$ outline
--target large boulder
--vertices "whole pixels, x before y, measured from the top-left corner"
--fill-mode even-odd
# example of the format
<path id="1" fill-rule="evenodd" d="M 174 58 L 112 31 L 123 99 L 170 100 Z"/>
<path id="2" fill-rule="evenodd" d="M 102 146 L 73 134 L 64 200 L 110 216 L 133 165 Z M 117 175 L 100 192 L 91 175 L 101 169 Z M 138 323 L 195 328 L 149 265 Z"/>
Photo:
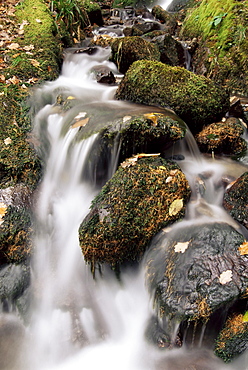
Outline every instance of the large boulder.
<path id="1" fill-rule="evenodd" d="M 111 44 L 112 54 L 112 61 L 116 64 L 118 69 L 121 73 L 125 73 L 133 62 L 144 59 L 149 60 L 160 60 L 160 54 L 157 46 L 152 44 L 140 37 L 136 36 L 129 36 L 131 37 L 118 38 Z"/>
<path id="2" fill-rule="evenodd" d="M 232 186 L 227 189 L 224 195 L 223 204 L 224 207 L 227 211 L 235 220 L 241 224 L 248 230 L 248 172 L 246 172 L 236 180 L 232 185 Z"/>
<path id="3" fill-rule="evenodd" d="M 224 114 L 228 111 L 229 105 L 229 97 L 227 92 L 203 76 L 198 76 L 191 72 L 181 67 L 172 67 L 156 61 L 141 60 L 133 63 L 122 80 L 116 92 L 116 98 L 149 105 L 158 105 L 164 107 L 169 107 L 175 111 L 177 115 L 185 121 L 193 133 L 200 131 L 203 126 L 221 119 Z"/>
<path id="4" fill-rule="evenodd" d="M 177 164 L 166 160 L 158 156 L 144 157 L 137 155 L 122 163 L 112 178 L 108 181 L 99 194 L 93 201 L 90 213 L 86 217 L 79 229 L 79 240 L 86 261 L 93 265 L 99 262 L 106 262 L 114 266 L 126 261 L 137 261 L 142 257 L 150 240 L 160 229 L 184 216 L 185 208 L 190 192 L 189 186 L 187 181 Z"/>
<path id="5" fill-rule="evenodd" d="M 163 231 L 154 238 L 148 251 L 146 259 L 147 279 L 148 286 L 158 308 L 159 314 L 171 321 L 194 321 L 206 322 L 217 309 L 224 307 L 246 294 L 248 285 L 248 258 L 246 248 L 247 243 L 242 234 L 228 224 L 222 223 L 194 224 L 190 223 L 177 226 L 167 233 Z"/>

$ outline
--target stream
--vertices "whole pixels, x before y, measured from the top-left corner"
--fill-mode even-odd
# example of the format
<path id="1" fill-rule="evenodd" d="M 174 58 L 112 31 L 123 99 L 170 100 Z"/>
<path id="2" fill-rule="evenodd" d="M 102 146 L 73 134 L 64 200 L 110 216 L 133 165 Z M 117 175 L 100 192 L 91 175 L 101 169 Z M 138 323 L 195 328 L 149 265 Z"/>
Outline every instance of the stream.
<path id="1" fill-rule="evenodd" d="M 25 368 L 38 369 L 109 369 L 133 370 L 182 369 L 180 360 L 190 366 L 197 365 L 199 369 L 241 369 L 242 357 L 235 365 L 226 366 L 205 349 L 198 345 L 192 352 L 183 347 L 169 351 L 158 349 L 145 341 L 144 333 L 148 320 L 152 313 L 152 302 L 146 290 L 142 265 L 124 270 L 120 282 L 107 266 L 103 266 L 103 278 L 98 275 L 93 279 L 89 266 L 85 264 L 78 242 L 78 227 L 89 210 L 91 201 L 100 190 L 94 181 L 94 173 L 88 178 L 83 177 L 88 155 L 97 136 L 93 134 L 84 140 L 76 140 L 80 128 L 70 125 L 74 118 L 97 103 L 104 114 L 109 110 L 112 117 L 119 114 L 125 115 L 131 110 L 145 109 L 132 104 L 114 101 L 115 86 L 108 86 L 97 83 L 91 71 L 94 66 L 108 66 L 115 74 L 119 74 L 114 64 L 108 61 L 110 50 L 98 48 L 97 54 L 91 55 L 84 53 L 73 54 L 73 49 L 69 50 L 66 54 L 61 76 L 55 81 L 47 84 L 35 92 L 35 109 L 34 132 L 40 143 L 39 150 L 45 164 L 45 173 L 39 192 L 36 220 L 37 227 L 35 237 L 36 252 L 32 267 L 33 304 L 31 324 L 28 330 L 28 359 L 25 363 Z M 235 179 L 248 169 L 246 165 L 227 159 L 204 158 L 199 152 L 192 136 L 189 132 L 182 143 L 174 145 L 171 150 L 173 155 L 177 153 L 183 154 L 185 159 L 178 162 L 185 174 L 193 190 L 192 198 L 188 205 L 185 222 L 220 220 L 235 224 L 221 206 L 224 188 L 217 186 L 222 176 L 227 173 Z M 77 108 L 62 113 L 54 102 L 60 93 L 80 102 Z M 202 172 L 211 172 L 204 197 L 196 189 L 195 180 Z M 108 178 L 116 171 L 116 159 L 118 155 L 117 147 L 109 163 Z"/>
<path id="2" fill-rule="evenodd" d="M 73 48 L 66 51 L 61 75 L 56 81 L 50 82 L 35 91 L 32 109 L 34 113 L 33 132 L 39 143 L 38 152 L 43 161 L 45 170 L 39 193 L 36 210 L 35 255 L 32 264 L 32 309 L 30 323 L 27 329 L 25 346 L 22 361 L 24 365 L 19 364 L 18 369 L 43 370 L 75 370 L 79 369 L 96 370 L 165 370 L 194 369 L 205 370 L 246 369 L 246 353 L 230 365 L 225 365 L 198 342 L 192 351 L 184 347 L 170 350 L 156 348 L 145 340 L 144 333 L 149 319 L 153 312 L 153 302 L 147 291 L 142 264 L 124 269 L 119 280 L 107 266 L 103 266 L 103 277 L 98 271 L 94 280 L 89 265 L 85 264 L 78 240 L 78 227 L 89 211 L 90 203 L 100 191 L 94 171 L 89 174 L 87 160 L 97 136 L 94 132 L 86 140 L 78 140 L 79 126 L 71 124 L 78 117 L 84 119 L 86 111 L 94 112 L 92 124 L 98 127 L 99 117 L 104 116 L 102 124 L 111 118 L 128 115 L 130 111 L 150 112 L 151 108 L 113 100 L 117 87 L 97 83 L 92 69 L 98 66 L 108 67 L 117 76 L 121 77 L 114 64 L 109 61 L 110 49 L 97 48 L 97 52 L 91 55 L 84 53 L 75 53 Z M 247 170 L 247 163 L 237 162 L 227 158 L 204 157 L 199 151 L 193 137 L 189 132 L 183 141 L 174 145 L 167 156 L 179 154 L 185 158 L 177 161 L 190 183 L 192 194 L 183 223 L 222 221 L 240 228 L 221 206 L 224 188 L 219 185 L 223 176 L 227 175 L 236 179 Z M 106 179 L 110 179 L 117 167 L 118 147 L 115 147 L 108 164 Z M 59 95 L 64 95 L 70 100 L 77 100 L 77 105 L 66 111 L 58 103 Z M 206 190 L 202 196 L 197 180 L 201 173 L 211 173 L 206 182 Z"/>

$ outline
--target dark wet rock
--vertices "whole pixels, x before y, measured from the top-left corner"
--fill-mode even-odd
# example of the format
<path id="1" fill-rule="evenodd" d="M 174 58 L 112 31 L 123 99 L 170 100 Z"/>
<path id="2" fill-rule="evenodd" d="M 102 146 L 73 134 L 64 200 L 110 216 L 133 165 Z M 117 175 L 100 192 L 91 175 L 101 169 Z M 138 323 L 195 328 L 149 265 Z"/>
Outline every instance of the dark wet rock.
<path id="1" fill-rule="evenodd" d="M 229 115 L 233 117 L 241 118 L 245 118 L 244 113 L 243 107 L 241 103 L 241 99 L 236 96 L 232 96 L 234 97 L 231 97 L 230 102 Z"/>
<path id="2" fill-rule="evenodd" d="M 181 67 L 172 67 L 156 61 L 141 60 L 133 63 L 122 80 L 116 92 L 116 98 L 122 100 L 128 100 L 137 103 L 152 105 L 158 105 L 164 107 L 169 107 L 175 111 L 177 115 L 185 121 L 193 133 L 201 131 L 202 127 L 222 118 L 229 108 L 229 98 L 228 94 L 224 89 L 217 86 L 209 79 L 202 76 L 198 76 L 191 72 Z"/>
<path id="3" fill-rule="evenodd" d="M 151 238 L 163 227 L 183 217 L 190 192 L 189 186 L 187 181 L 177 164 L 165 160 L 158 156 L 146 157 L 135 156 L 122 163 L 114 175 L 106 184 L 92 203 L 91 210 L 79 228 L 79 240 L 85 260 L 93 265 L 97 263 L 106 262 L 113 266 L 120 264 L 125 261 L 133 261 L 140 260 L 144 253 Z"/>
<path id="4" fill-rule="evenodd" d="M 174 34 L 177 27 L 177 22 L 174 15 L 170 13 L 165 10 L 159 5 L 155 5 L 152 9 L 152 15 L 157 19 L 163 24 L 166 26 L 167 26 L 168 32 L 169 30 L 171 34 Z"/>
<path id="5" fill-rule="evenodd" d="M 125 73 L 133 62 L 144 59 L 149 60 L 159 60 L 160 56 L 158 49 L 156 46 L 137 36 L 131 36 L 129 37 L 119 38 L 114 41 L 111 46 L 112 52 L 112 61 L 116 64 L 118 69 L 121 73 Z"/>
<path id="6" fill-rule="evenodd" d="M 174 38 L 168 33 L 165 33 L 167 34 L 157 36 L 151 39 L 151 42 L 158 46 L 158 47 L 160 54 L 160 61 L 169 65 L 173 66 L 177 66 L 186 67 L 185 54 L 185 50 L 182 44 Z"/>
<path id="7" fill-rule="evenodd" d="M 171 320 L 184 321 L 193 320 L 203 322 L 207 322 L 210 316 L 218 309 L 223 308 L 231 302 L 246 294 L 248 283 L 248 255 L 242 252 L 247 243 L 242 235 L 231 226 L 224 223 L 190 224 L 176 227 L 171 231 L 162 231 L 153 240 L 147 253 L 146 264 L 147 283 L 150 291 L 153 296 L 160 316 L 167 317 Z"/>
<path id="8" fill-rule="evenodd" d="M 226 362 L 230 362 L 235 358 L 246 351 L 248 347 L 248 324 L 247 320 L 244 320 L 244 314 L 235 314 L 227 320 L 216 341 L 215 354 Z"/>
<path id="9" fill-rule="evenodd" d="M 223 204 L 224 207 L 231 216 L 238 222 L 244 226 L 248 229 L 248 172 L 246 172 L 236 180 L 232 185 L 232 186 L 227 189 L 224 195 Z"/>
<path id="10" fill-rule="evenodd" d="M 113 73 L 108 67 L 102 66 L 95 66 L 92 70 L 96 77 L 96 79 L 98 83 L 109 84 L 111 85 L 116 83 L 116 81 L 115 77 Z"/>
<path id="11" fill-rule="evenodd" d="M 1 266 L 0 271 L 0 297 L 3 307 L 4 311 L 9 311 L 12 307 L 16 299 L 20 298 L 30 283 L 30 271 L 29 267 L 24 264 L 14 265 L 16 264 L 10 264 Z"/>
<path id="12" fill-rule="evenodd" d="M 172 340 L 171 338 L 162 327 L 157 317 L 156 316 L 152 316 L 149 321 L 145 332 L 145 336 L 146 340 L 152 344 L 153 344 L 159 348 L 166 348 L 170 349 L 174 347 L 180 347 L 181 345 L 181 341 L 178 335 Z"/>
<path id="13" fill-rule="evenodd" d="M 222 154 L 234 156 L 240 156 L 245 153 L 247 149 L 247 145 L 245 140 L 241 137 L 244 132 L 244 127 L 238 118 L 231 117 L 226 120 L 211 124 L 204 128 L 201 132 L 196 135 L 196 141 L 201 152 L 206 153 Z"/>
<path id="14" fill-rule="evenodd" d="M 84 48 L 80 48 L 75 50 L 74 53 L 74 54 L 78 54 L 85 53 L 83 54 L 93 55 L 97 53 L 98 49 L 93 47 L 88 47 Z"/>
<path id="15" fill-rule="evenodd" d="M 141 18 L 136 18 L 136 19 L 132 21 L 132 25 L 128 27 L 124 28 L 123 32 L 125 36 L 140 36 L 156 30 L 160 30 L 161 28 L 161 24 L 155 21 L 147 21 Z"/>

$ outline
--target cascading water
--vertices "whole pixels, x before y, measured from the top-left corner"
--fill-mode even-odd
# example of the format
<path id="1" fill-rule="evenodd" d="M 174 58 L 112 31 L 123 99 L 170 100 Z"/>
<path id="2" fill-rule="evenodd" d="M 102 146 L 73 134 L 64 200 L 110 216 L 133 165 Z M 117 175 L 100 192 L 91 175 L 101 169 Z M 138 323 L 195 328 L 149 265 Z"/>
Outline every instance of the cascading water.
<path id="1" fill-rule="evenodd" d="M 94 370 L 99 368 L 111 370 L 115 369 L 132 370 L 182 369 L 180 360 L 192 367 L 196 363 L 214 369 L 231 368 L 224 366 L 201 349 L 188 353 L 184 348 L 168 351 L 158 350 L 144 340 L 144 334 L 148 320 L 152 313 L 152 304 L 145 287 L 142 266 L 123 271 L 121 281 L 104 265 L 104 279 L 97 275 L 95 280 L 85 264 L 78 242 L 78 229 L 81 222 L 88 212 L 91 201 L 99 190 L 92 180 L 95 176 L 84 177 L 88 154 L 98 136 L 94 133 L 84 140 L 76 140 L 81 127 L 70 125 L 78 114 L 85 120 L 86 108 L 98 107 L 101 111 L 95 114 L 95 121 L 109 109 L 112 116 L 135 109 L 135 106 L 113 100 L 116 87 L 97 84 L 91 71 L 95 66 L 103 65 L 118 73 L 114 65 L 108 61 L 109 50 L 99 48 L 95 54 L 67 52 L 61 76 L 57 81 L 47 84 L 35 93 L 35 107 L 34 133 L 40 142 L 39 152 L 44 161 L 45 173 L 39 192 L 37 207 L 35 243 L 36 247 L 32 276 L 33 298 L 32 316 L 28 334 L 28 352 L 24 368 L 37 369 L 81 369 Z M 193 141 L 187 140 L 191 153 L 184 148 L 173 147 L 173 156 L 177 151 L 186 158 L 178 162 L 185 173 L 194 191 L 187 212 L 187 219 L 194 223 L 195 217 L 232 222 L 221 206 L 223 191 L 218 185 L 223 174 L 231 174 L 235 179 L 247 170 L 245 166 L 229 161 L 202 158 Z M 58 95 L 65 93 L 71 99 L 76 99 L 82 103 L 68 111 L 60 109 L 54 100 Z M 202 172 L 212 173 L 206 182 L 206 191 L 203 197 L 199 188 L 201 184 L 197 179 Z M 116 158 L 119 148 L 115 149 L 109 165 L 107 178 L 111 177 L 116 168 Z"/>

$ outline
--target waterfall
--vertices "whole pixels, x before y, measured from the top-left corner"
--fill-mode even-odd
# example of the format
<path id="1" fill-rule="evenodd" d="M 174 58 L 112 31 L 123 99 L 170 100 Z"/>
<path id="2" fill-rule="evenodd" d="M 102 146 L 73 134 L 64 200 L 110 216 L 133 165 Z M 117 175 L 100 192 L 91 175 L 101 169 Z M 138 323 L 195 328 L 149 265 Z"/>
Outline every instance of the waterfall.
<path id="1" fill-rule="evenodd" d="M 44 176 L 38 191 L 39 197 L 37 201 L 35 244 L 35 254 L 32 264 L 32 315 L 28 332 L 28 352 L 25 369 L 75 370 L 80 369 L 94 370 L 99 368 L 111 370 L 134 370 L 181 369 L 180 361 L 187 363 L 191 361 L 210 363 L 209 368 L 220 370 L 226 368 L 200 348 L 190 353 L 184 348 L 164 352 L 147 343 L 143 335 L 153 311 L 152 303 L 145 286 L 142 266 L 124 270 L 119 281 L 107 266 L 102 267 L 104 271 L 103 278 L 97 272 L 95 280 L 82 256 L 78 240 L 78 227 L 88 212 L 91 202 L 100 189 L 94 181 L 94 175 L 84 178 L 84 172 L 88 155 L 97 139 L 97 134 L 93 133 L 83 140 L 78 140 L 80 126 L 71 124 L 77 115 L 85 119 L 86 109 L 100 108 L 100 112 L 96 113 L 94 124 L 98 125 L 99 117 L 104 121 L 101 113 L 110 109 L 110 117 L 136 108 L 132 105 L 112 100 L 117 86 L 98 85 L 91 71 L 95 66 L 103 65 L 118 73 L 114 64 L 108 61 L 110 50 L 97 48 L 97 52 L 92 55 L 85 53 L 74 54 L 74 50 L 69 50 L 66 54 L 61 76 L 56 81 L 46 84 L 35 92 L 33 111 L 35 115 L 33 132 L 40 143 L 38 151 L 44 163 Z M 236 179 L 246 169 L 235 162 L 202 158 L 190 133 L 186 147 L 173 146 L 173 155 L 177 150 L 185 155 L 185 160 L 178 161 L 194 190 L 187 212 L 187 218 L 193 222 L 202 205 L 217 219 L 225 217 L 230 220 L 219 204 L 224 189 L 219 190 L 217 184 L 228 166 Z M 71 100 L 75 99 L 80 103 L 68 111 L 60 107 L 57 101 L 60 94 L 64 94 Z M 209 170 L 211 174 L 206 182 L 207 190 L 203 197 L 201 194 L 198 174 Z M 109 163 L 109 178 L 116 168 L 115 156 Z M 118 147 L 113 155 L 118 155 Z"/>

